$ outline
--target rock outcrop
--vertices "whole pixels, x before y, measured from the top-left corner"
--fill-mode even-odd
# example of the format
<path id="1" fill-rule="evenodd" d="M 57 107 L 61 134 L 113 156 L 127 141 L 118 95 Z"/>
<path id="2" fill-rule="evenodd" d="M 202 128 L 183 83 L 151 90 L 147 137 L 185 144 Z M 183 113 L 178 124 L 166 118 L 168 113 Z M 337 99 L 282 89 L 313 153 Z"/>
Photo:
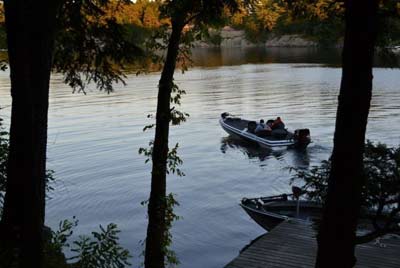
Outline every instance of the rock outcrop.
<path id="1" fill-rule="evenodd" d="M 219 31 L 213 30 L 210 31 L 210 36 L 218 36 L 218 38 L 212 38 L 220 42 L 216 43 L 202 41 L 195 44 L 196 47 L 211 47 L 234 48 L 259 47 L 261 46 L 272 47 L 314 47 L 319 46 L 317 42 L 307 39 L 300 35 L 281 35 L 283 36 L 274 35 L 269 38 L 263 43 L 252 43 L 246 39 L 246 34 L 244 30 L 237 30 L 232 28 L 228 26 L 226 26 Z"/>
<path id="2" fill-rule="evenodd" d="M 272 36 L 265 42 L 265 46 L 270 47 L 314 47 L 318 46 L 318 43 L 314 41 L 306 39 L 303 37 L 299 35 L 284 35 L 280 36 Z"/>

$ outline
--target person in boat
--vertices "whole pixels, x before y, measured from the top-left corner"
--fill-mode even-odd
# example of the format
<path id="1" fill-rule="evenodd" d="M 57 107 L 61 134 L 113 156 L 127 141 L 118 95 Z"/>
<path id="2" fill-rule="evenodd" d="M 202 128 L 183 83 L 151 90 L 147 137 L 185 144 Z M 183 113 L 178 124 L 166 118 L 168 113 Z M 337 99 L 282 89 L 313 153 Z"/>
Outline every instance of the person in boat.
<path id="1" fill-rule="evenodd" d="M 262 128 L 259 132 L 255 133 L 258 135 L 256 136 L 262 137 L 264 138 L 272 135 L 272 130 L 271 128 L 273 120 L 268 120 L 263 129 Z"/>
<path id="2" fill-rule="evenodd" d="M 274 120 L 268 120 L 266 124 L 264 129 L 267 131 L 272 131 L 272 127 Z"/>
<path id="3" fill-rule="evenodd" d="M 285 125 L 280 117 L 277 117 L 272 124 L 271 128 L 272 130 L 279 129 L 285 129 Z"/>
<path id="4" fill-rule="evenodd" d="M 263 119 L 261 119 L 259 123 L 258 122 L 257 126 L 255 130 L 255 133 L 259 132 L 265 129 L 265 124 Z"/>

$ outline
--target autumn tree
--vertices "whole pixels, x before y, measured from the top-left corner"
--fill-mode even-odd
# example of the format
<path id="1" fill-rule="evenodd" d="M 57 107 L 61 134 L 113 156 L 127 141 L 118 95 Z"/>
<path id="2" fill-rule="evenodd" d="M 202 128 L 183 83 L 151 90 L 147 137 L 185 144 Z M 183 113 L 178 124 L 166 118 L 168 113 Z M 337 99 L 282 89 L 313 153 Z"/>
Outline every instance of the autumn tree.
<path id="1" fill-rule="evenodd" d="M 245 30 L 247 35 L 248 39 L 255 42 L 259 42 L 264 40 L 268 34 L 272 32 L 281 17 L 288 12 L 283 2 L 276 0 L 258 0 L 260 1 L 255 1 L 250 5 L 244 2 L 239 3 L 238 11 L 237 11 L 232 14 L 229 10 L 225 9 L 224 11 L 224 15 L 226 23 L 236 28 Z"/>
<path id="2" fill-rule="evenodd" d="M 4 26 L 5 21 L 4 8 L 4 4 L 2 1 L 0 4 L 0 25 Z"/>

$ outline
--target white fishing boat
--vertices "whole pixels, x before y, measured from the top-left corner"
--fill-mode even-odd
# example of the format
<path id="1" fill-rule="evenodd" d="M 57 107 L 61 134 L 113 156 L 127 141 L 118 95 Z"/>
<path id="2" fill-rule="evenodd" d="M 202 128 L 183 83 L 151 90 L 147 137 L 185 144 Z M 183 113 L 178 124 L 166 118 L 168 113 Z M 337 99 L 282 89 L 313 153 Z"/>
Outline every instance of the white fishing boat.
<path id="1" fill-rule="evenodd" d="M 258 143 L 260 146 L 269 148 L 274 147 L 284 147 L 282 146 L 290 147 L 305 148 L 311 142 L 310 133 L 309 129 L 298 129 L 293 132 L 291 132 L 284 128 L 274 129 L 270 131 L 264 130 L 256 132 L 257 125 L 256 121 L 247 120 L 237 117 L 232 116 L 228 113 L 222 113 L 221 117 L 219 122 L 222 127 L 228 134 L 236 136 L 246 140 L 252 142 Z"/>

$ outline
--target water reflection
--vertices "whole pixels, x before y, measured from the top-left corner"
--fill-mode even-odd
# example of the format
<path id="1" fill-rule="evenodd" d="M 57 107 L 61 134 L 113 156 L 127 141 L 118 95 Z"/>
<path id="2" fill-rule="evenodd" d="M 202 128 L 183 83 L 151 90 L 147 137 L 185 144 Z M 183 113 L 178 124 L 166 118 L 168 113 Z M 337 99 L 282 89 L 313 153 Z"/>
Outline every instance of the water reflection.
<path id="1" fill-rule="evenodd" d="M 310 165 L 310 150 L 306 148 L 304 149 L 291 149 L 288 151 L 292 154 L 291 157 L 293 162 L 292 163 L 292 167 L 301 168 L 308 168 Z"/>
<path id="2" fill-rule="evenodd" d="M 223 154 L 227 153 L 228 150 L 238 150 L 250 159 L 258 159 L 263 166 L 265 161 L 271 158 L 275 158 L 277 160 L 285 160 L 285 158 L 290 158 L 292 161 L 292 167 L 301 168 L 305 168 L 309 167 L 310 163 L 310 158 L 309 153 L 307 149 L 282 148 L 265 148 L 238 138 L 232 136 L 228 136 L 221 139 L 221 144 L 220 149 Z"/>
<path id="3" fill-rule="evenodd" d="M 286 48 L 264 47 L 252 47 L 248 48 L 197 48 L 193 49 L 193 55 L 194 65 L 205 67 L 230 66 L 253 63 L 302 63 L 306 62 L 309 63 L 338 65 L 341 61 L 340 50 L 336 49 L 302 48 Z"/>
<path id="4" fill-rule="evenodd" d="M 245 48 L 196 48 L 192 50 L 194 66 L 209 67 L 230 66 L 246 64 L 265 63 L 265 64 L 276 63 L 307 63 L 309 68 L 312 66 L 308 64 L 321 64 L 340 67 L 341 65 L 341 49 L 335 48 L 301 47 L 295 47 L 291 48 L 287 47 L 249 47 Z M 399 67 L 398 63 L 400 59 L 400 55 L 398 54 L 376 53 L 374 60 L 374 66 L 379 67 Z"/>
<path id="5" fill-rule="evenodd" d="M 183 180 L 170 176 L 168 184 L 169 191 L 175 193 L 181 204 L 176 211 L 184 220 L 177 221 L 173 228 L 174 247 L 181 261 L 181 268 L 213 268 L 222 267 L 237 255 L 237 250 L 248 241 L 263 232 L 244 212 L 237 204 L 243 196 L 268 196 L 290 191 L 288 167 L 302 167 L 313 166 L 328 158 L 331 153 L 341 72 L 339 68 L 329 68 L 314 63 L 337 56 L 308 54 L 309 60 L 297 53 L 303 49 L 274 50 L 262 48 L 259 54 L 256 49 L 242 50 L 238 49 L 203 53 L 202 60 L 206 66 L 221 64 L 245 64 L 234 66 L 219 66 L 215 68 L 194 68 L 184 74 L 176 73 L 176 81 L 187 93 L 182 102 L 182 109 L 191 115 L 187 123 L 171 130 L 171 144 L 180 143 L 179 155 L 184 159 L 183 169 L 187 175 Z M 139 202 L 148 198 L 151 168 L 137 152 L 139 148 L 147 145 L 152 136 L 151 132 L 142 132 L 143 126 L 150 123 L 146 115 L 155 111 L 159 73 L 152 73 L 142 76 L 128 75 L 126 88 L 119 87 L 110 95 L 89 90 L 87 95 L 71 94 L 71 89 L 62 83 L 62 75 L 52 75 L 50 100 L 48 159 L 49 168 L 56 171 L 57 179 L 64 187 L 57 187 L 47 205 L 46 223 L 56 229 L 60 219 L 76 216 L 81 220 L 76 235 L 88 233 L 98 224 L 106 224 L 112 220 L 122 229 L 121 243 L 132 250 L 133 254 L 143 251 L 138 242 L 146 236 L 146 209 Z M 227 110 L 243 117 L 257 119 L 281 116 L 289 129 L 310 128 L 313 142 L 305 151 L 286 149 L 279 151 L 265 149 L 228 137 L 218 124 L 219 115 Z M 371 106 L 367 136 L 371 140 L 384 142 L 392 146 L 399 145 L 400 116 L 399 69 L 375 68 L 374 73 L 374 95 Z M 0 74 L 0 107 L 9 107 L 11 103 L 8 71 Z M 252 62 L 297 62 L 302 64 L 248 64 Z M 11 108 L 1 110 L 2 117 L 8 119 Z M 139 267 L 141 258 L 133 258 L 133 267 Z"/>
<path id="6" fill-rule="evenodd" d="M 264 148 L 259 146 L 231 136 L 228 136 L 221 139 L 221 146 L 220 148 L 221 152 L 225 154 L 229 149 L 233 149 L 238 150 L 248 157 L 250 159 L 258 158 L 262 162 L 274 156 L 278 160 L 282 160 L 287 151 L 284 149 L 275 150 Z"/>

